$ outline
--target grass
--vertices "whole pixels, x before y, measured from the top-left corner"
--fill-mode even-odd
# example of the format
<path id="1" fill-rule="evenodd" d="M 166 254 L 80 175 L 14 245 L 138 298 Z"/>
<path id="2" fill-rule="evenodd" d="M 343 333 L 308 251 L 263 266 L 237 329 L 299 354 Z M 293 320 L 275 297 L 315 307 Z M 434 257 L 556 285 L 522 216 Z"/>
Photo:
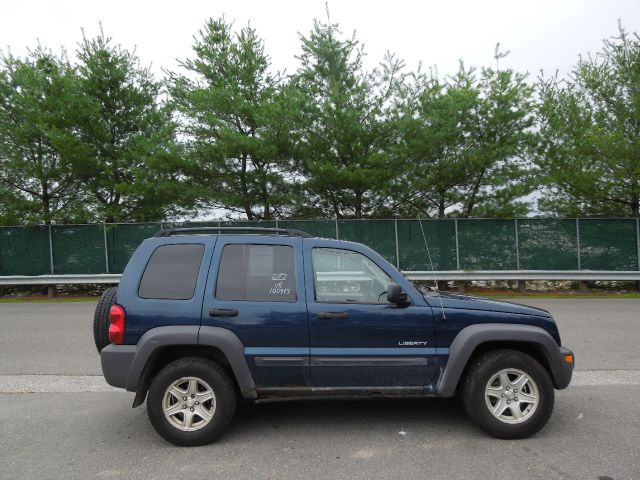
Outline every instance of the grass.
<path id="1" fill-rule="evenodd" d="M 570 290 L 548 291 L 529 291 L 524 293 L 516 291 L 502 290 L 474 290 L 466 289 L 465 294 L 470 295 L 481 296 L 496 299 L 536 298 L 545 299 L 640 299 L 640 292 L 618 291 L 596 290 L 585 292 L 574 291 Z"/>

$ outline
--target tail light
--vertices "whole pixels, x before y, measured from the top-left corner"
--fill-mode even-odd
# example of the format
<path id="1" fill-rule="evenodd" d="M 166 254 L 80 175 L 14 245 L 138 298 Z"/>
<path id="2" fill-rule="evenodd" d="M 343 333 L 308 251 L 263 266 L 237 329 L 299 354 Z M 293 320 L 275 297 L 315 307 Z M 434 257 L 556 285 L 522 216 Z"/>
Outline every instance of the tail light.
<path id="1" fill-rule="evenodd" d="M 117 305 L 113 305 L 110 309 L 109 318 L 110 323 L 109 330 L 109 342 L 113 344 L 122 344 L 124 340 L 125 328 L 125 314 L 124 310 L 121 306 Z"/>

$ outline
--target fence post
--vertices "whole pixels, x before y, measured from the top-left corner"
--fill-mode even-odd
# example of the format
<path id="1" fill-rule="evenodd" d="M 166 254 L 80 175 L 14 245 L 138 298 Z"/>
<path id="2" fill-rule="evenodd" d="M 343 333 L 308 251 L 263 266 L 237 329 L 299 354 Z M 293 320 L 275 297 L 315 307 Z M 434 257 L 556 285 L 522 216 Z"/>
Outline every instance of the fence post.
<path id="1" fill-rule="evenodd" d="M 104 242 L 105 262 L 105 266 L 106 272 L 108 275 L 109 271 L 109 262 L 108 245 L 107 236 L 106 223 L 103 223 L 103 236 Z"/>
<path id="2" fill-rule="evenodd" d="M 640 218 L 636 218 L 636 229 L 637 251 L 637 266 L 639 272 L 640 270 Z M 637 281 L 636 282 L 636 290 L 640 291 L 640 280 L 639 280 Z"/>
<path id="3" fill-rule="evenodd" d="M 576 218 L 576 230 L 577 244 L 578 266 L 578 270 L 582 270 L 581 259 L 581 254 L 580 235 L 579 220 L 580 219 Z M 586 294 L 589 290 L 587 281 L 581 280 L 579 283 L 579 291 Z"/>
<path id="4" fill-rule="evenodd" d="M 577 266 L 578 270 L 581 270 L 581 252 L 580 237 L 580 233 L 579 220 L 580 219 L 576 218 L 576 231 L 577 253 Z"/>
<path id="5" fill-rule="evenodd" d="M 52 238 L 52 227 L 49 223 L 48 229 L 49 241 L 50 263 L 50 273 L 54 275 L 53 245 Z M 56 285 L 49 285 L 47 288 L 47 295 L 49 299 L 53 299 L 56 294 Z"/>
<path id="6" fill-rule="evenodd" d="M 637 251 L 638 269 L 640 272 L 640 218 L 636 218 L 636 231 L 637 247 Z"/>
<path id="7" fill-rule="evenodd" d="M 53 253 L 52 232 L 52 227 L 49 223 L 48 228 L 49 249 L 50 263 L 50 274 L 54 274 L 54 264 Z"/>
<path id="8" fill-rule="evenodd" d="M 398 270 L 400 269 L 399 258 L 399 252 L 398 231 L 398 226 L 397 219 L 394 219 L 395 238 L 395 242 L 396 262 L 396 266 Z"/>
<path id="9" fill-rule="evenodd" d="M 514 220 L 515 233 L 515 237 L 516 259 L 516 269 L 519 270 L 521 269 L 520 262 L 519 239 L 518 228 L 518 220 L 516 217 Z"/>
<path id="10" fill-rule="evenodd" d="M 455 240 L 456 262 L 456 269 L 460 271 L 460 257 L 459 253 L 458 224 L 458 220 L 456 217 L 454 220 Z"/>
<path id="11" fill-rule="evenodd" d="M 339 238 L 338 221 L 337 216 L 335 219 L 335 230 L 336 240 L 340 239 Z"/>
<path id="12" fill-rule="evenodd" d="M 514 218 L 515 239 L 516 255 L 516 269 L 521 270 L 520 258 L 519 241 L 519 231 L 518 219 Z M 520 293 L 526 293 L 526 280 L 517 280 L 517 288 Z"/>
<path id="13" fill-rule="evenodd" d="M 275 219 L 275 227 L 277 230 L 278 226 L 278 221 L 279 220 Z"/>

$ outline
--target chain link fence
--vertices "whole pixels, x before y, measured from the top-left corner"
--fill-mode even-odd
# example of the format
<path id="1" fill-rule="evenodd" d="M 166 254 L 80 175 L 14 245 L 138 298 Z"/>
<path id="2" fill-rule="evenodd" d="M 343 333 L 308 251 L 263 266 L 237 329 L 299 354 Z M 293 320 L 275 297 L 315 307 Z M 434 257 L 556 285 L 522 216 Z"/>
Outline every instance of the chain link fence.
<path id="1" fill-rule="evenodd" d="M 191 227 L 248 226 L 295 228 L 316 236 L 354 241 L 370 246 L 403 271 L 427 271 L 432 269 L 429 259 L 430 255 L 434 270 L 579 270 L 640 271 L 640 227 L 638 219 L 461 219 L 423 220 L 421 226 L 419 220 L 299 220 L 252 222 L 177 222 L 117 224 L 63 225 L 19 227 L 0 227 L 0 276 L 18 275 L 122 273 L 130 256 L 141 242 L 163 228 Z M 427 241 L 428 251 L 423 238 L 423 231 Z"/>

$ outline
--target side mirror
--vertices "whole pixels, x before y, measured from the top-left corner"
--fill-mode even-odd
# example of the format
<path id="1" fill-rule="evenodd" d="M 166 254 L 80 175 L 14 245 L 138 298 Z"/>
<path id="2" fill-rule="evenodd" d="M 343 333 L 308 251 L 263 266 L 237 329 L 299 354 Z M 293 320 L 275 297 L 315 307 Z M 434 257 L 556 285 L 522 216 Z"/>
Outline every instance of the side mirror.
<path id="1" fill-rule="evenodd" d="M 390 282 L 387 288 L 387 300 L 391 303 L 399 305 L 406 305 L 411 302 L 409 302 L 407 293 L 403 291 L 401 286 L 394 282 Z"/>

